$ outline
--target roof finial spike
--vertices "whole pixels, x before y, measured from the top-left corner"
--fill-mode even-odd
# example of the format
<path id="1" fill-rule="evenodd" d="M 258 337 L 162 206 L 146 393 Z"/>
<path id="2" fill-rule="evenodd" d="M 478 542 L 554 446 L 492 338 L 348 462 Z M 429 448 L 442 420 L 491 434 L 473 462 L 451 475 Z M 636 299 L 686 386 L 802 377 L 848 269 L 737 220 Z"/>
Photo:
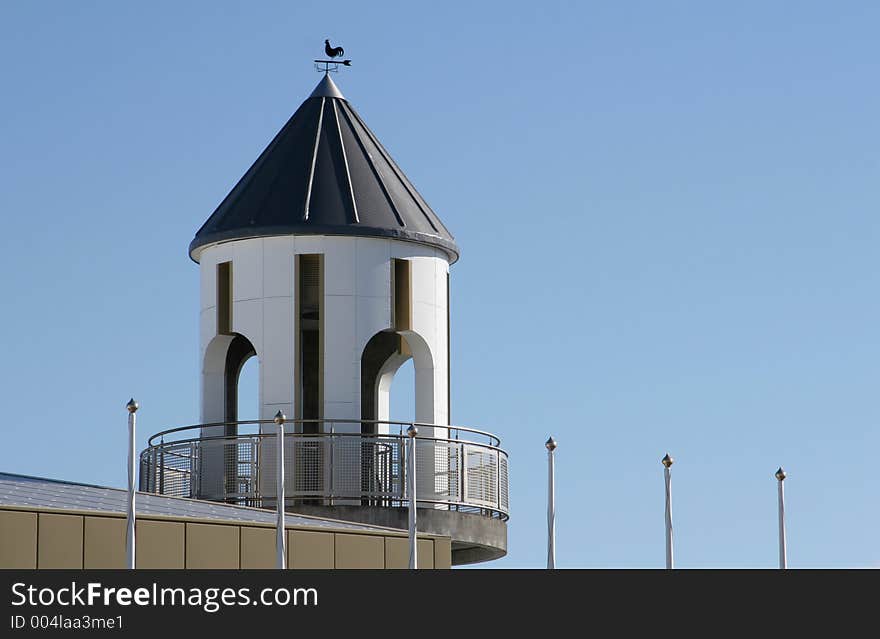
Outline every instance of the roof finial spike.
<path id="1" fill-rule="evenodd" d="M 328 73 L 325 73 L 321 80 L 315 88 L 309 97 L 335 98 L 345 100 L 345 96 L 341 92 Z"/>

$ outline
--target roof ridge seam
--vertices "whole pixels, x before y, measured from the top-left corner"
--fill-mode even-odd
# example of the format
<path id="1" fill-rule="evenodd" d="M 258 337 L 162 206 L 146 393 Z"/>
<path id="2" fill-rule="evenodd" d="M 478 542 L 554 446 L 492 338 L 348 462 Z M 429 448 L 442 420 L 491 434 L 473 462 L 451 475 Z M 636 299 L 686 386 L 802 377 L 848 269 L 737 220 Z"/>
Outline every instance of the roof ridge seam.
<path id="1" fill-rule="evenodd" d="M 392 211 L 400 226 L 407 229 L 407 226 L 395 203 L 387 186 L 381 176 L 370 153 L 365 147 L 361 139 L 354 130 L 353 124 L 351 118 L 347 112 L 349 109 L 360 124 L 360 120 L 354 110 L 350 105 L 345 105 L 349 108 L 343 110 L 343 114 L 346 119 L 350 129 L 370 167 L 372 172 L 388 202 Z"/>
<path id="2" fill-rule="evenodd" d="M 390 155 L 375 135 L 357 113 L 352 108 L 352 111 L 365 131 L 384 158 L 397 178 L 401 183 L 428 223 L 435 232 L 439 234 L 439 231 L 422 205 L 421 198 L 414 195 L 408 180 L 390 156 Z"/>
<path id="3" fill-rule="evenodd" d="M 342 135 L 339 117 L 335 102 L 333 102 L 333 109 L 343 160 L 343 164 L 345 168 L 346 176 L 349 188 L 349 192 L 351 200 L 354 219 L 354 223 L 360 223 L 357 209 L 357 205 L 346 152 L 345 147 L 345 143 Z"/>
<path id="4" fill-rule="evenodd" d="M 323 113 L 326 98 L 322 97 L 321 104 L 316 132 L 314 148 L 306 194 L 303 213 L 303 220 L 308 222 L 309 216 L 309 209 L 313 184 L 314 175 L 320 139 L 320 135 L 322 130 Z"/>

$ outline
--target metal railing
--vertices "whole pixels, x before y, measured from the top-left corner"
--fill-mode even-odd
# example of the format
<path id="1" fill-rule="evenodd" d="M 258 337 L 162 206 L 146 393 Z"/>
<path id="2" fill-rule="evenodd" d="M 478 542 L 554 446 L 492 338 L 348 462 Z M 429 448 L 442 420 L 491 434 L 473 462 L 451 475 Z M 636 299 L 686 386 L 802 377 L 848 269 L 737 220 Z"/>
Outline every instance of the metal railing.
<path id="1" fill-rule="evenodd" d="M 500 448 L 500 439 L 489 433 L 464 427 L 398 422 L 343 420 L 291 420 L 284 425 L 285 508 L 301 505 L 352 505 L 406 508 L 406 429 L 414 424 L 420 432 L 416 439 L 417 499 L 420 507 L 460 511 L 507 520 L 509 512 L 507 453 Z M 265 508 L 276 508 L 276 425 L 269 419 L 192 425 L 168 430 L 153 435 L 140 455 L 140 490 L 165 495 L 195 498 Z"/>

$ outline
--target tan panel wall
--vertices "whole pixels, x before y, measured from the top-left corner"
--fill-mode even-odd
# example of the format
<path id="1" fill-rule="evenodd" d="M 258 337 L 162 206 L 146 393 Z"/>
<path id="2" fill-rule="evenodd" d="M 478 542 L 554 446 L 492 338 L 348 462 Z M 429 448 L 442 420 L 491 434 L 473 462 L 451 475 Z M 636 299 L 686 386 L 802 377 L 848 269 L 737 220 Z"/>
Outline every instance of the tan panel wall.
<path id="1" fill-rule="evenodd" d="M 125 518 L 121 516 L 104 516 L 0 510 L 0 568 L 119 568 L 125 565 Z M 275 568 L 275 528 L 191 522 L 137 519 L 137 568 Z M 370 568 L 408 568 L 408 538 L 369 534 L 343 533 L 288 529 L 288 567 L 300 569 Z M 419 539 L 419 568 L 449 568 L 451 564 L 451 544 L 449 539 Z"/>
<path id="2" fill-rule="evenodd" d="M 137 520 L 136 525 L 136 568 L 165 569 L 183 569 L 185 565 L 185 524 L 181 522 Z"/>
<path id="3" fill-rule="evenodd" d="M 125 544 L 126 540 L 126 519 L 102 517 L 84 517 L 84 538 L 83 567 L 98 569 L 126 568 Z M 138 543 L 138 548 L 142 544 Z"/>
<path id="4" fill-rule="evenodd" d="M 408 539 L 399 537 L 385 537 L 385 568 L 390 569 L 408 569 L 409 549 Z"/>
<path id="5" fill-rule="evenodd" d="M 37 567 L 37 517 L 35 513 L 9 511 L 0 511 L 0 568 L 6 568 L 33 569 Z"/>
<path id="6" fill-rule="evenodd" d="M 272 569 L 276 567 L 276 529 L 262 528 L 243 526 L 241 530 L 241 569 L 254 569 L 263 568 Z"/>
<path id="7" fill-rule="evenodd" d="M 434 569 L 434 542 L 429 539 L 417 539 L 418 549 L 417 560 L 419 569 Z"/>
<path id="8" fill-rule="evenodd" d="M 380 536 L 335 533 L 335 568 L 340 569 L 381 569 L 385 567 L 384 548 L 384 538 Z"/>
<path id="9" fill-rule="evenodd" d="M 409 565 L 409 542 L 408 538 L 400 537 L 385 537 L 385 568 L 392 569 L 408 569 Z M 419 569 L 433 569 L 435 565 L 435 549 L 434 542 L 429 539 L 418 539 L 418 550 L 417 563 Z"/>
<path id="10" fill-rule="evenodd" d="M 206 568 L 223 569 L 238 569 L 240 565 L 239 551 L 240 547 L 240 526 L 193 523 L 186 523 L 186 567 L 192 569 Z"/>
<path id="11" fill-rule="evenodd" d="M 333 533 L 315 532 L 310 531 L 288 530 L 288 568 L 303 569 L 333 569 L 335 565 L 334 557 L 335 553 Z"/>
<path id="12" fill-rule="evenodd" d="M 38 524 L 38 568 L 68 568 L 81 569 L 83 556 L 83 517 L 78 515 L 40 513 Z"/>
<path id="13" fill-rule="evenodd" d="M 436 538 L 434 541 L 434 569 L 451 569 L 451 538 Z"/>

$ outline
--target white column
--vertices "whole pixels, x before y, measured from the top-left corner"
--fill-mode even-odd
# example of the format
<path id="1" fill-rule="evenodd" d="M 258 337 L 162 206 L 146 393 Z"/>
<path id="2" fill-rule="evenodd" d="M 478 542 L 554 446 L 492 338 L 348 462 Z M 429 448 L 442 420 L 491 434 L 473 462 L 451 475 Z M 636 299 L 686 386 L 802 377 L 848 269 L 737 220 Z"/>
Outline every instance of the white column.
<path id="1" fill-rule="evenodd" d="M 132 397 L 126 407 L 129 413 L 128 424 L 129 437 L 128 464 L 128 480 L 126 544 L 126 567 L 134 570 L 136 559 L 136 541 L 135 537 L 136 521 L 136 501 L 136 471 L 137 459 L 135 446 L 136 424 L 136 412 L 140 406 Z"/>
<path id="2" fill-rule="evenodd" d="M 274 417 L 274 421 L 277 426 L 276 436 L 277 460 L 276 487 L 276 505 L 277 515 L 276 538 L 276 568 L 281 569 L 286 569 L 285 508 L 284 463 L 284 425 L 286 416 L 279 410 Z"/>
<path id="3" fill-rule="evenodd" d="M 671 475 L 670 468 L 674 461 L 667 453 L 661 461 L 664 467 L 665 485 L 665 511 L 666 533 L 665 539 L 666 545 L 666 569 L 673 569 L 673 538 L 672 515 L 671 492 Z"/>
<path id="4" fill-rule="evenodd" d="M 548 511 L 547 515 L 548 529 L 547 569 L 555 569 L 556 565 L 555 550 L 555 449 L 558 447 L 556 442 L 551 436 L 545 444 L 548 451 Z"/>
<path id="5" fill-rule="evenodd" d="M 786 477 L 785 471 L 781 467 L 774 473 L 778 481 L 778 524 L 779 546 L 779 569 L 787 569 L 787 557 L 786 542 L 785 519 L 784 491 L 783 482 Z"/>

